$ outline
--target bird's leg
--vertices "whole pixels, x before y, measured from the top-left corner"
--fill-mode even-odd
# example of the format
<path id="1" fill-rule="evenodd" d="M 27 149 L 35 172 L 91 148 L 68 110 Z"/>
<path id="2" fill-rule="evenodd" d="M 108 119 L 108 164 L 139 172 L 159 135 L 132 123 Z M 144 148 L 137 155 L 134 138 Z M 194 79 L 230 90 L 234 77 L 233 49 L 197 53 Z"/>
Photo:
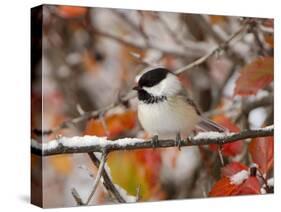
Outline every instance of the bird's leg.
<path id="1" fill-rule="evenodd" d="M 179 132 L 176 134 L 176 146 L 177 146 L 180 151 L 181 149 L 181 136 Z"/>
<path id="2" fill-rule="evenodd" d="M 158 135 L 154 135 L 152 138 L 152 144 L 154 150 L 158 145 L 159 143 Z"/>

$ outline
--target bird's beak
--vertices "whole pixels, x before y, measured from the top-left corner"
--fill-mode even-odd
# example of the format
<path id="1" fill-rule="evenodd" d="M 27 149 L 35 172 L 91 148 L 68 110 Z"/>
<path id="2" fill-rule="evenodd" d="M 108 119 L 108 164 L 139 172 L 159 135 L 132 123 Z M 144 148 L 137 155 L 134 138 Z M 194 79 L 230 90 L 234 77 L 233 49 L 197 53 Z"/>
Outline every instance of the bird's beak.
<path id="1" fill-rule="evenodd" d="M 133 91 L 134 90 L 138 91 L 141 90 L 141 87 L 137 85 L 138 86 L 133 87 Z"/>

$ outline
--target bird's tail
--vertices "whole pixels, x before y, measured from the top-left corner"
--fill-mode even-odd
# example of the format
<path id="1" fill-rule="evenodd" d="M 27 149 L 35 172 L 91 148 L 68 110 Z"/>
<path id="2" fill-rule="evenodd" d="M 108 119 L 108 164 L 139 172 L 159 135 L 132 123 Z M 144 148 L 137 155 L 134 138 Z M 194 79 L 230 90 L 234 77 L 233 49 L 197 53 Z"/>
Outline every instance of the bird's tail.
<path id="1" fill-rule="evenodd" d="M 230 131 L 226 128 L 210 120 L 205 118 L 201 118 L 200 122 L 197 124 L 196 128 L 200 131 L 210 131 L 223 132 L 227 132 Z"/>

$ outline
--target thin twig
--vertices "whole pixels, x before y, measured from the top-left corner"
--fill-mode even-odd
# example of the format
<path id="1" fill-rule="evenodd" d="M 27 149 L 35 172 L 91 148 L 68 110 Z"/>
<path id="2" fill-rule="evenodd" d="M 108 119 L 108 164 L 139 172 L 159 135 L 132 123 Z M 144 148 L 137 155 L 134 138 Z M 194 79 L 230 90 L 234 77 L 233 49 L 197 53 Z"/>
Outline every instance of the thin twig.
<path id="1" fill-rule="evenodd" d="M 270 95 L 262 97 L 254 101 L 251 101 L 251 100 L 243 102 L 240 113 L 237 115 L 234 121 L 236 123 L 237 123 L 241 120 L 243 116 L 248 116 L 248 115 L 252 110 L 257 108 L 260 107 L 264 107 L 272 105 L 274 100 L 273 98 L 273 94 L 270 94 Z"/>
<path id="2" fill-rule="evenodd" d="M 146 42 L 147 45 L 149 45 L 150 37 L 146 34 L 145 29 L 145 16 L 143 12 L 144 11 L 138 10 L 137 11 L 140 19 L 139 23 L 139 27 L 138 27 L 140 32 L 144 38 Z"/>
<path id="3" fill-rule="evenodd" d="M 74 153 L 80 153 L 103 152 L 105 148 L 109 152 L 113 151 L 130 150 L 153 148 L 163 148 L 174 147 L 178 144 L 176 140 L 169 139 L 165 139 L 161 140 L 155 144 L 152 139 L 146 140 L 135 138 L 126 138 L 113 141 L 107 140 L 106 138 L 102 138 L 94 136 L 86 136 L 82 137 L 76 136 L 78 137 L 67 138 L 63 137 L 58 140 L 49 141 L 43 145 L 32 139 L 31 146 L 31 151 L 35 154 L 46 156 L 61 154 Z M 273 136 L 274 131 L 273 124 L 269 127 L 249 130 L 244 130 L 240 132 L 234 133 L 220 133 L 216 132 L 216 136 L 209 137 L 209 132 L 203 132 L 193 137 L 189 137 L 185 140 L 181 140 L 180 143 L 181 147 L 188 146 L 196 146 L 214 144 L 221 145 L 234 142 L 240 140 L 251 138 Z"/>
<path id="4" fill-rule="evenodd" d="M 204 34 L 209 35 L 213 38 L 215 42 L 219 44 L 220 43 L 224 42 L 225 38 L 219 33 L 216 31 L 215 30 L 213 24 L 212 24 L 208 21 L 206 16 L 202 15 L 193 14 L 193 19 L 198 26 L 199 27 L 203 30 Z M 218 27 L 217 25 L 216 27 Z"/>
<path id="5" fill-rule="evenodd" d="M 140 63 L 148 67 L 150 67 L 157 66 L 158 64 L 150 62 L 141 57 L 141 55 L 138 55 L 140 54 L 133 52 L 128 53 L 133 57 L 131 58 L 133 58 Z"/>
<path id="6" fill-rule="evenodd" d="M 240 113 L 249 113 L 250 111 L 259 107 L 264 107 L 269 106 L 273 104 L 273 94 L 271 93 L 268 95 L 263 97 L 257 98 L 256 98 L 253 100 L 246 101 L 243 105 L 243 109 L 241 103 L 235 101 L 228 107 L 220 108 L 209 111 L 204 113 L 203 115 L 206 117 L 211 117 L 215 115 L 225 114 L 226 113 L 231 112 L 235 110 L 239 110 L 242 112 L 240 112 L 238 116 L 242 115 Z"/>
<path id="7" fill-rule="evenodd" d="M 213 101 L 212 100 L 212 104 L 211 108 L 215 108 L 220 102 L 222 95 L 223 97 L 223 92 L 227 84 L 234 74 L 237 67 L 236 63 L 235 65 L 232 66 L 228 72 L 227 75 L 222 83 L 219 87 L 216 95 Z"/>
<path id="8" fill-rule="evenodd" d="M 264 184 L 265 188 L 265 189 L 267 192 L 267 194 L 269 190 L 270 192 L 270 188 L 267 181 L 266 177 L 263 176 L 263 172 L 259 169 L 261 168 L 257 168 L 258 174 L 257 176 L 261 178 Z"/>
<path id="9" fill-rule="evenodd" d="M 148 39 L 148 37 L 144 31 L 143 29 L 136 25 L 136 23 L 135 23 L 128 17 L 123 13 L 117 10 L 112 10 L 113 13 L 117 16 L 125 23 L 133 30 L 141 35 L 144 40 Z"/>
<path id="10" fill-rule="evenodd" d="M 224 159 L 222 153 L 222 145 L 218 145 L 218 153 L 221 164 L 221 165 L 223 168 L 225 164 Z"/>
<path id="11" fill-rule="evenodd" d="M 71 191 L 71 193 L 73 197 L 77 204 L 78 205 L 85 205 L 82 200 L 82 199 L 75 188 L 72 188 Z"/>
<path id="12" fill-rule="evenodd" d="M 168 34 L 169 34 L 170 39 L 172 39 L 177 45 L 181 46 L 185 49 L 189 51 L 191 50 L 189 49 L 197 49 L 203 51 L 205 50 L 207 45 L 208 47 L 208 43 L 204 42 L 196 42 L 189 40 L 185 40 L 180 37 L 178 32 L 173 30 L 165 20 L 159 15 L 158 14 L 158 19 L 161 24 L 164 28 L 167 33 Z"/>
<path id="13" fill-rule="evenodd" d="M 92 190 L 85 204 L 88 205 L 89 205 L 90 202 L 92 198 L 95 193 L 101 178 L 102 174 L 104 170 L 104 168 L 106 161 L 107 154 L 105 150 L 102 154 L 101 158 L 101 162 L 98 169 Z"/>
<path id="14" fill-rule="evenodd" d="M 258 25 L 258 26 L 261 31 L 266 34 L 273 35 L 274 35 L 274 29 L 269 27 L 264 26 L 261 24 Z"/>
<path id="15" fill-rule="evenodd" d="M 125 199 L 119 192 L 116 188 L 111 179 L 111 178 L 107 172 L 105 168 L 102 174 L 103 178 L 103 183 L 105 187 L 114 197 L 119 203 L 124 203 L 126 202 Z M 93 152 L 89 152 L 88 154 L 91 160 L 96 167 L 99 167 L 100 165 L 100 161 Z"/>
<path id="16" fill-rule="evenodd" d="M 186 71 L 191 69 L 203 63 L 209 58 L 218 52 L 226 49 L 233 40 L 245 32 L 248 27 L 248 24 L 244 24 L 239 30 L 229 37 L 226 41 L 222 43 L 204 56 L 185 66 L 175 71 L 176 74 L 179 74 Z"/>
<path id="17" fill-rule="evenodd" d="M 136 192 L 136 202 L 138 202 L 141 198 L 140 192 L 141 188 L 140 183 L 137 187 Z"/>
<path id="18" fill-rule="evenodd" d="M 258 47 L 259 48 L 258 51 L 260 55 L 265 56 L 269 55 L 269 53 L 266 48 L 263 41 L 262 40 L 260 36 L 262 35 L 259 30 L 258 25 L 258 23 L 257 22 L 253 22 L 253 24 L 252 24 L 250 29 L 253 34 Z"/>

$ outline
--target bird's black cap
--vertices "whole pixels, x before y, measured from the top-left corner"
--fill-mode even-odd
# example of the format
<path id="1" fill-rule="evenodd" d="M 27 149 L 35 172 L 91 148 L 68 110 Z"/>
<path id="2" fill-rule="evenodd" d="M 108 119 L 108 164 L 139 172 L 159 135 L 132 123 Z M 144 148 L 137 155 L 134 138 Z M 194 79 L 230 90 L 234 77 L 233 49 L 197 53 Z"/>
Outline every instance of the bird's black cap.
<path id="1" fill-rule="evenodd" d="M 149 71 L 148 71 L 141 76 L 138 82 L 138 86 L 141 87 L 145 86 L 146 87 L 151 87 L 158 84 L 159 83 L 164 79 L 165 79 L 168 73 L 172 73 L 167 69 L 163 68 L 156 68 Z"/>

